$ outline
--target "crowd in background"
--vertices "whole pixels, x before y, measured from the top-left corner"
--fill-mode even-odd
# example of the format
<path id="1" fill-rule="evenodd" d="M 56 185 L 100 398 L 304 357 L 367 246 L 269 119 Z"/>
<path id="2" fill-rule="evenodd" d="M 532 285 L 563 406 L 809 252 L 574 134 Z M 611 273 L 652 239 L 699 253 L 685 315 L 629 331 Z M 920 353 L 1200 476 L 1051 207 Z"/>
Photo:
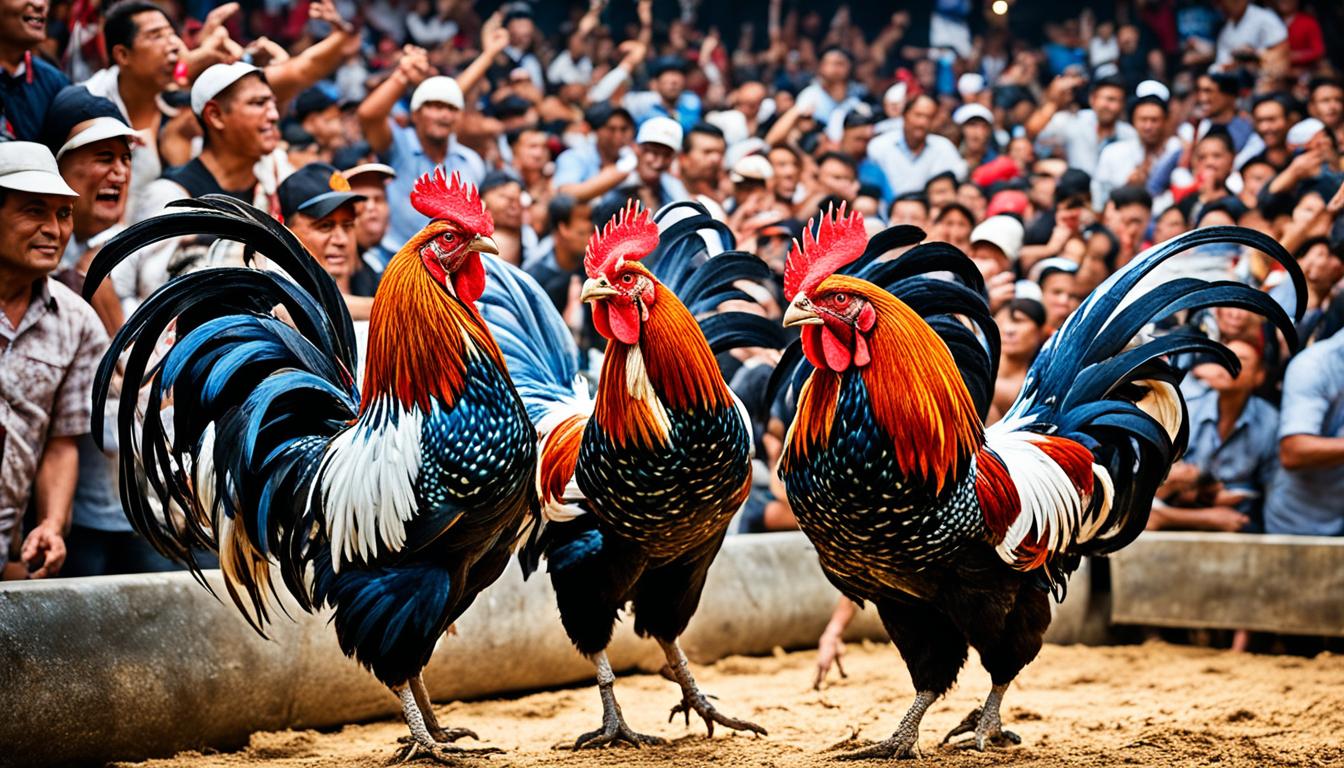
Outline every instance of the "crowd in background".
<path id="1" fill-rule="evenodd" d="M 965 251 L 981 269 L 1003 344 L 991 421 L 1011 404 L 1038 349 L 1086 293 L 1144 249 L 1192 229 L 1234 223 L 1271 233 L 1297 258 L 1306 275 L 1305 350 L 1296 354 L 1257 315 L 1232 308 L 1180 319 L 1224 340 L 1243 363 L 1238 376 L 1196 359 L 1184 385 L 1190 411 L 1190 449 L 1160 492 L 1149 527 L 1344 535 L 1344 334 L 1344 302 L 1333 301 L 1344 277 L 1342 52 L 1308 2 L 1145 0 L 1089 3 L 1079 16 L 1033 4 L 938 0 L 902 10 L 777 0 L 713 7 L 695 1 L 473 4 L 458 0 L 192 2 L 0 0 L 0 455 L 0 567 L 8 578 L 109 573 L 172 567 L 128 530 L 116 490 L 115 403 L 109 405 L 104 450 L 89 436 L 90 382 L 108 341 L 141 302 L 176 275 L 233 258 L 222 244 L 189 237 L 169 239 L 125 261 L 86 303 L 77 295 L 93 254 L 121 229 L 155 215 L 175 200 L 216 193 L 250 202 L 288 225 L 337 282 L 357 326 L 366 320 L 386 261 L 426 222 L 408 200 L 416 177 L 440 166 L 476 185 L 493 217 L 500 255 L 530 273 L 546 290 L 591 359 L 601 352 L 579 298 L 583 251 L 591 233 L 632 197 L 653 210 L 673 201 L 697 200 L 780 276 L 792 241 L 818 212 L 843 204 L 863 213 L 871 231 L 908 223 Z M 1171 262 L 1176 274 L 1254 284 L 1292 310 L 1294 292 L 1282 269 L 1259 254 L 1219 245 L 1198 247 Z M 788 415 L 777 405 L 758 426 L 761 472 L 738 526 L 743 532 L 794 527 L 773 468 Z M 762 397 L 771 353 L 723 359 L 724 371 L 745 400 Z M 777 317 L 785 306 L 777 284 L 758 298 Z"/>

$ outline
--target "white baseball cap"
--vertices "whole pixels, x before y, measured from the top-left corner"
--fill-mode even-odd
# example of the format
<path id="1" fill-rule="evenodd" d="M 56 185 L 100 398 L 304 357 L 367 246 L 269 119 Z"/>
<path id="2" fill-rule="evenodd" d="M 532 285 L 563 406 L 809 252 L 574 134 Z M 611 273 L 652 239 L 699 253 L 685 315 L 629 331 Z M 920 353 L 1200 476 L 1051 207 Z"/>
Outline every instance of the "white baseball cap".
<path id="1" fill-rule="evenodd" d="M 395 178 L 397 174 L 395 170 L 391 166 L 381 163 L 364 163 L 342 171 L 342 175 L 348 180 L 363 174 L 376 174 L 390 178 Z"/>
<path id="2" fill-rule="evenodd" d="M 773 178 L 774 173 L 772 165 L 766 157 L 758 154 L 754 154 L 743 157 L 735 163 L 730 172 L 730 178 L 733 183 L 740 183 L 746 180 L 765 181 Z"/>
<path id="3" fill-rule="evenodd" d="M 256 66 L 239 61 L 229 64 L 215 64 L 205 70 L 192 85 L 190 96 L 190 104 L 194 114 L 200 117 L 206 104 L 243 77 L 255 73 L 259 75 L 265 80 L 264 72 Z"/>
<path id="4" fill-rule="evenodd" d="M 1155 97 L 1165 102 L 1170 100 L 1170 91 L 1166 85 L 1156 80 L 1146 80 L 1141 82 L 1136 86 L 1135 93 L 1136 98 Z"/>
<path id="5" fill-rule="evenodd" d="M 1293 125 L 1287 133 L 1285 141 L 1290 148 L 1295 148 L 1304 146 L 1320 132 L 1326 130 L 1325 124 L 1317 118 L 1306 118 Z"/>
<path id="6" fill-rule="evenodd" d="M 887 89 L 883 99 L 885 103 L 903 103 L 906 99 L 908 88 L 906 83 L 902 81 L 898 81 Z"/>
<path id="7" fill-rule="evenodd" d="M 108 138 L 123 137 L 133 146 L 138 140 L 139 134 L 125 123 L 115 118 L 109 117 L 97 117 L 85 123 L 83 128 L 73 135 L 60 147 L 55 156 L 58 161 L 68 152 L 73 150 Z"/>
<path id="8" fill-rule="evenodd" d="M 426 103 L 439 102 L 460 110 L 464 108 L 465 102 L 461 87 L 454 78 L 443 76 L 434 76 L 426 79 L 417 87 L 413 93 L 411 101 L 411 111 L 414 112 Z"/>
<path id="9" fill-rule="evenodd" d="M 981 92 L 985 89 L 986 83 L 984 76 L 978 73 L 968 72 L 961 75 L 957 82 L 957 90 L 963 99 L 967 99 Z"/>
<path id="10" fill-rule="evenodd" d="M 0 142 L 0 188 L 33 193 L 79 197 L 60 175 L 56 160 L 49 148 L 39 143 L 20 141 Z"/>
<path id="11" fill-rule="evenodd" d="M 973 229 L 970 239 L 972 243 L 979 242 L 987 242 L 1000 248 L 1010 261 L 1016 260 L 1023 244 L 1024 232 L 1024 226 L 1019 220 L 1012 216 L 1004 215 L 997 215 L 988 218 Z"/>
<path id="12" fill-rule="evenodd" d="M 979 118 L 984 120 L 992 126 L 994 125 L 994 117 L 992 112 L 982 104 L 976 103 L 961 104 L 953 113 L 953 120 L 958 125 L 963 125 L 971 119 Z"/>
<path id="13" fill-rule="evenodd" d="M 679 123 L 671 118 L 659 116 L 647 119 L 639 128 L 636 139 L 637 144 L 651 143 L 658 144 L 668 147 L 675 151 L 680 151 L 682 147 L 683 132 Z"/>

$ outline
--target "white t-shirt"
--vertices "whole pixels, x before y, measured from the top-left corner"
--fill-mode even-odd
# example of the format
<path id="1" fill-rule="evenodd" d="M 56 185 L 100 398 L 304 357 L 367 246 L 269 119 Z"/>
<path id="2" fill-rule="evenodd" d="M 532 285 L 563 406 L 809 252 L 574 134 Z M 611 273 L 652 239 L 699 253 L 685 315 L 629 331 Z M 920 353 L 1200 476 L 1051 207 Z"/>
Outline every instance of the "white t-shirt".
<path id="1" fill-rule="evenodd" d="M 1256 5 L 1248 5 L 1240 21 L 1228 20 L 1221 29 L 1217 41 L 1215 66 L 1220 67 L 1233 61 L 1232 52 L 1241 48 L 1249 48 L 1259 52 L 1275 46 L 1287 40 L 1287 29 L 1283 22 L 1275 12 Z"/>

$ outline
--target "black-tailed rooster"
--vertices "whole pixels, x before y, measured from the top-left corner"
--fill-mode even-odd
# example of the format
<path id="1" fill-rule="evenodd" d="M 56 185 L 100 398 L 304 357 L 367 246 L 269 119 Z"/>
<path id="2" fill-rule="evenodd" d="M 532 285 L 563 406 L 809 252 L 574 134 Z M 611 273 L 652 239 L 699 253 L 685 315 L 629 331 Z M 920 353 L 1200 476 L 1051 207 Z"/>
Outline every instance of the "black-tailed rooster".
<path id="1" fill-rule="evenodd" d="M 613 694 L 614 676 L 605 652 L 620 608 L 632 603 L 637 634 L 657 639 L 667 658 L 666 674 L 680 684 L 684 696 L 672 713 L 699 713 L 712 736 L 715 724 L 764 734 L 758 725 L 720 714 L 698 689 L 677 640 L 696 611 L 707 572 L 732 518 L 749 491 L 753 436 L 744 408 L 725 383 L 714 355 L 737 346 L 782 346 L 781 328 L 763 317 L 742 312 L 714 312 L 727 299 L 751 300 L 734 282 L 769 279 L 768 266 L 748 253 L 715 253 L 733 240 L 727 229 L 692 203 L 661 210 L 664 229 L 631 204 L 590 240 L 582 299 L 593 304 L 595 326 L 608 341 L 594 403 L 574 384 L 576 352 L 570 334 L 540 287 L 523 273 L 491 259 L 491 280 L 480 307 L 501 345 L 515 383 L 537 425 L 540 438 L 539 487 L 543 508 L 519 557 L 529 573 L 544 553 L 565 629 L 577 649 L 594 661 L 604 711 L 602 727 L 579 737 L 575 747 L 606 745 L 620 740 L 637 746 L 661 741 L 628 728 Z"/>
<path id="2" fill-rule="evenodd" d="M 184 275 L 155 292 L 131 317 L 104 358 L 95 387 L 95 412 L 100 413 L 119 357 L 129 349 L 119 411 L 122 500 L 131 523 L 162 552 L 196 568 L 195 548 L 216 549 L 227 589 L 240 610 L 259 632 L 267 621 L 273 564 L 304 610 L 332 606 L 339 645 L 389 687 L 400 700 L 412 736 L 408 747 L 445 760 L 462 750 L 448 743 L 471 732 L 439 728 L 420 675 L 444 631 L 505 568 L 518 529 L 535 501 L 536 442 L 525 408 L 510 384 L 500 350 L 473 305 L 486 282 L 480 254 L 494 252 L 493 223 L 474 188 L 438 173 L 418 180 L 411 201 L 432 220 L 390 260 L 373 304 L 363 387 L 354 385 L 355 347 L 351 321 L 335 285 L 293 234 L 256 209 L 223 196 L 208 196 L 131 227 L 107 245 L 92 264 L 87 293 L 125 256 L 166 237 L 193 234 L 239 241 L 288 273 L 225 267 Z M 159 339 L 173 325 L 177 339 L 160 362 L 148 367 Z M 150 389 L 141 427 L 134 415 L 142 383 Z M 101 441 L 101 419 L 94 419 L 93 431 Z"/>
<path id="3" fill-rule="evenodd" d="M 950 688 L 973 645 L 993 682 L 986 702 L 947 736 L 971 733 L 976 748 L 1021 741 L 1000 725 L 1000 702 L 1009 684 L 1039 651 L 1050 616 L 1048 593 L 1060 594 L 1082 555 L 1105 555 L 1131 542 L 1145 526 L 1155 491 L 1187 443 L 1188 424 L 1173 355 L 1206 354 L 1234 371 L 1238 359 L 1221 344 L 1190 332 L 1136 339 L 1147 324 L 1175 313 L 1218 305 L 1238 306 L 1264 314 L 1294 340 L 1293 323 L 1268 295 L 1244 285 L 1180 277 L 1134 292 L 1135 285 L 1171 256 L 1202 244 L 1235 243 L 1259 248 L 1284 265 L 1303 297 L 1303 277 L 1291 257 L 1269 237 L 1250 230 L 1224 227 L 1193 231 L 1138 256 L 1091 294 L 1042 349 L 1015 404 L 1002 420 L 986 430 L 982 422 L 993 388 L 999 343 L 977 270 L 963 254 L 944 243 L 923 244 L 890 261 L 877 258 L 893 246 L 919 240 L 882 233 L 869 244 L 859 215 L 824 217 L 815 238 L 808 232 L 787 263 L 785 323 L 802 328 L 801 349 L 815 371 L 803 384 L 779 471 L 800 526 L 814 544 L 827 577 L 851 600 L 872 600 L 908 666 L 918 695 L 893 736 L 848 758 L 903 757 L 917 755 L 918 725 L 929 706 Z M 779 374 L 784 379 L 799 356 L 791 350 Z"/>

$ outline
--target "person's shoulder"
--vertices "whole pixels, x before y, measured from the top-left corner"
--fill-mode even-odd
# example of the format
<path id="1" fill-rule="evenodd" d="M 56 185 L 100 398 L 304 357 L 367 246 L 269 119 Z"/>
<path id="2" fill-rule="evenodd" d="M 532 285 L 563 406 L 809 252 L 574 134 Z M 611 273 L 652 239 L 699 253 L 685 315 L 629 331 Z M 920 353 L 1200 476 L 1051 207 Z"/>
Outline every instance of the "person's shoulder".
<path id="1" fill-rule="evenodd" d="M 52 299 L 56 304 L 57 310 L 63 321 L 82 330 L 91 329 L 99 332 L 103 332 L 103 326 L 92 306 L 73 290 L 60 281 L 52 277 L 47 277 L 47 288 Z"/>
<path id="2" fill-rule="evenodd" d="M 926 143 L 929 148 L 935 148 L 941 151 L 949 151 L 957 153 L 956 145 L 949 139 L 938 134 L 931 133 L 926 136 Z"/>
<path id="3" fill-rule="evenodd" d="M 53 85 L 58 89 L 70 85 L 69 78 L 58 68 L 41 57 L 35 56 L 32 59 L 34 79 L 49 87 Z"/>

